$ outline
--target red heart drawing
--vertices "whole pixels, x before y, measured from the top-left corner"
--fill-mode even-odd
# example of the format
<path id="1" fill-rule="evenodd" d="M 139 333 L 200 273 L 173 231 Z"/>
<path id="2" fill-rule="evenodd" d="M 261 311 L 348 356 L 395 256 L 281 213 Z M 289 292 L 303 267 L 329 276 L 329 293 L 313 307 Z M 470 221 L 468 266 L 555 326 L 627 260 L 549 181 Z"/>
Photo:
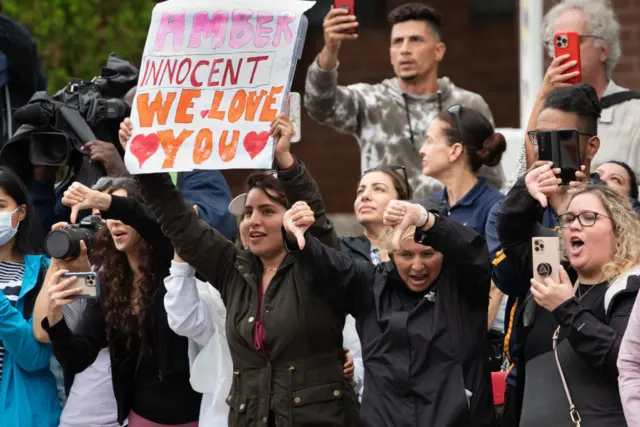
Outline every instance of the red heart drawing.
<path id="1" fill-rule="evenodd" d="M 269 136 L 269 132 L 264 131 L 259 134 L 255 132 L 249 132 L 245 137 L 243 143 L 245 149 L 253 160 L 263 150 L 267 143 Z"/>
<path id="2" fill-rule="evenodd" d="M 200 114 L 203 119 L 209 114 L 210 110 L 202 110 Z"/>
<path id="3" fill-rule="evenodd" d="M 148 135 L 140 134 L 133 138 L 130 144 L 130 150 L 133 155 L 138 159 L 140 167 L 156 152 L 159 147 L 160 143 L 159 139 L 157 134 L 153 133 Z"/>

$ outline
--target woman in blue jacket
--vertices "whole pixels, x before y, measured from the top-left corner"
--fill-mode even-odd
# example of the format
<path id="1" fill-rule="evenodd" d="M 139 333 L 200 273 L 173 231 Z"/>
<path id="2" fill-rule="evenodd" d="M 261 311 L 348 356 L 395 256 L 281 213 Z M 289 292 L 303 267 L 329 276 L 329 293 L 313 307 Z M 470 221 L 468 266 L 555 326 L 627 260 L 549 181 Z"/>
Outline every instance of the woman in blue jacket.
<path id="1" fill-rule="evenodd" d="M 61 409 L 57 394 L 56 383 L 49 367 L 52 351 L 50 345 L 40 343 L 35 339 L 32 328 L 32 316 L 35 300 L 49 265 L 49 259 L 40 254 L 42 235 L 24 185 L 14 173 L 5 168 L 0 168 L 0 427 L 53 427 L 58 425 Z"/>

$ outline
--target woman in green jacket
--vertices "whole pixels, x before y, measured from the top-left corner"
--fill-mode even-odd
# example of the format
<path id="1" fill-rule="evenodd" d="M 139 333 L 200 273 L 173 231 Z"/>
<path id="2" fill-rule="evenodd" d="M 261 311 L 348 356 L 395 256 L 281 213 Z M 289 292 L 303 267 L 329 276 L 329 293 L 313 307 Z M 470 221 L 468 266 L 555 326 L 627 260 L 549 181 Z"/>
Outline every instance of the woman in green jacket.
<path id="1" fill-rule="evenodd" d="M 330 240 L 335 239 L 332 226 L 325 214 L 318 188 L 311 178 L 299 180 L 306 173 L 304 166 L 289 153 L 289 145 L 293 130 L 288 120 L 280 116 L 273 124 L 271 133 L 279 135 L 275 156 L 278 168 L 278 177 L 265 173 L 254 174 L 248 179 L 244 218 L 249 223 L 248 250 L 240 250 L 197 217 L 196 213 L 186 205 L 180 191 L 174 187 L 168 175 L 141 175 L 137 177 L 145 198 L 180 257 L 192 266 L 210 283 L 220 291 L 227 310 L 227 336 L 234 365 L 233 385 L 227 400 L 230 407 L 229 426 L 328 427 L 359 425 L 359 404 L 353 390 L 344 376 L 343 329 L 346 311 L 336 310 L 301 278 L 300 266 L 285 251 L 282 238 L 282 217 L 290 205 L 285 188 L 287 181 L 300 180 L 299 194 L 312 204 L 316 215 L 314 235 Z"/>

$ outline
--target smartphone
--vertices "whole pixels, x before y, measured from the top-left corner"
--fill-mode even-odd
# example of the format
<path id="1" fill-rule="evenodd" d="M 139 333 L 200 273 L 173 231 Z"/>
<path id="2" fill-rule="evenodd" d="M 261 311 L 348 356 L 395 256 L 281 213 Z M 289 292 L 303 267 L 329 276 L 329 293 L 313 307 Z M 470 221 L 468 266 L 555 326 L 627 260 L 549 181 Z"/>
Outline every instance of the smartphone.
<path id="1" fill-rule="evenodd" d="M 100 290 L 99 281 L 96 273 L 92 272 L 86 272 L 82 273 L 67 273 L 62 275 L 62 280 L 72 277 L 76 277 L 77 279 L 69 289 L 78 288 L 82 288 L 82 293 L 75 295 L 70 299 L 97 299 L 100 295 Z"/>
<path id="2" fill-rule="evenodd" d="M 344 8 L 348 10 L 350 15 L 352 15 L 356 16 L 355 1 L 357 0 L 333 0 L 333 7 L 336 8 Z M 345 31 L 348 33 L 356 33 L 357 31 L 357 26 L 356 28 Z"/>
<path id="3" fill-rule="evenodd" d="M 561 257 L 559 243 L 559 237 L 534 237 L 532 240 L 533 277 L 536 281 L 543 282 L 545 278 L 549 277 L 559 284 L 560 279 Z"/>
<path id="4" fill-rule="evenodd" d="M 567 70 L 565 74 L 571 73 L 576 71 L 581 72 L 580 47 L 580 37 L 578 33 L 569 32 L 567 33 L 559 33 L 554 35 L 555 58 L 569 53 L 569 58 L 564 63 L 574 60 L 577 61 L 576 65 Z M 568 83 L 575 84 L 581 82 L 581 74 L 565 81 Z"/>
<path id="5" fill-rule="evenodd" d="M 290 120 L 292 124 L 294 129 L 294 133 L 291 142 L 296 143 L 301 140 L 301 98 L 300 94 L 295 92 L 291 92 L 289 96 L 289 108 Z"/>
<path id="6" fill-rule="evenodd" d="M 536 136 L 538 146 L 539 160 L 549 161 L 553 162 L 553 168 L 560 168 L 561 172 L 560 176 L 563 185 L 567 185 L 572 181 L 576 180 L 575 174 L 580 168 L 581 160 L 579 142 L 580 135 L 576 129 L 559 129 L 561 130 L 537 131 Z"/>

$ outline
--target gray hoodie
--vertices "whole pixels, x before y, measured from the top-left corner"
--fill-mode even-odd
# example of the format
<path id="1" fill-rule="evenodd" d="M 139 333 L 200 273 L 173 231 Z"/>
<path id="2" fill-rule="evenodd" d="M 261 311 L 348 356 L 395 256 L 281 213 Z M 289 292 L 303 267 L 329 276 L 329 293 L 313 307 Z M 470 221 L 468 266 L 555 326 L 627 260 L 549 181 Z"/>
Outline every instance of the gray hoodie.
<path id="1" fill-rule="evenodd" d="M 358 83 L 347 86 L 338 86 L 337 81 L 338 75 L 337 68 L 328 72 L 319 67 L 316 59 L 308 69 L 304 100 L 305 106 L 310 116 L 319 122 L 328 125 L 341 132 L 353 134 L 357 138 L 361 151 L 361 165 L 362 171 L 381 165 L 402 165 L 406 167 L 409 181 L 413 188 L 415 199 L 422 199 L 442 189 L 442 185 L 438 180 L 422 175 L 422 159 L 418 152 L 425 140 L 427 127 L 438 112 L 457 104 L 476 109 L 487 117 L 493 123 L 493 119 L 487 104 L 480 95 L 457 87 L 446 77 L 438 79 L 440 89 L 437 93 L 421 96 L 403 93 L 399 87 L 397 78 L 387 79 L 377 84 Z M 504 182 L 504 174 L 500 165 L 493 168 L 482 167 L 479 174 L 487 177 L 491 185 L 500 189 Z"/>

